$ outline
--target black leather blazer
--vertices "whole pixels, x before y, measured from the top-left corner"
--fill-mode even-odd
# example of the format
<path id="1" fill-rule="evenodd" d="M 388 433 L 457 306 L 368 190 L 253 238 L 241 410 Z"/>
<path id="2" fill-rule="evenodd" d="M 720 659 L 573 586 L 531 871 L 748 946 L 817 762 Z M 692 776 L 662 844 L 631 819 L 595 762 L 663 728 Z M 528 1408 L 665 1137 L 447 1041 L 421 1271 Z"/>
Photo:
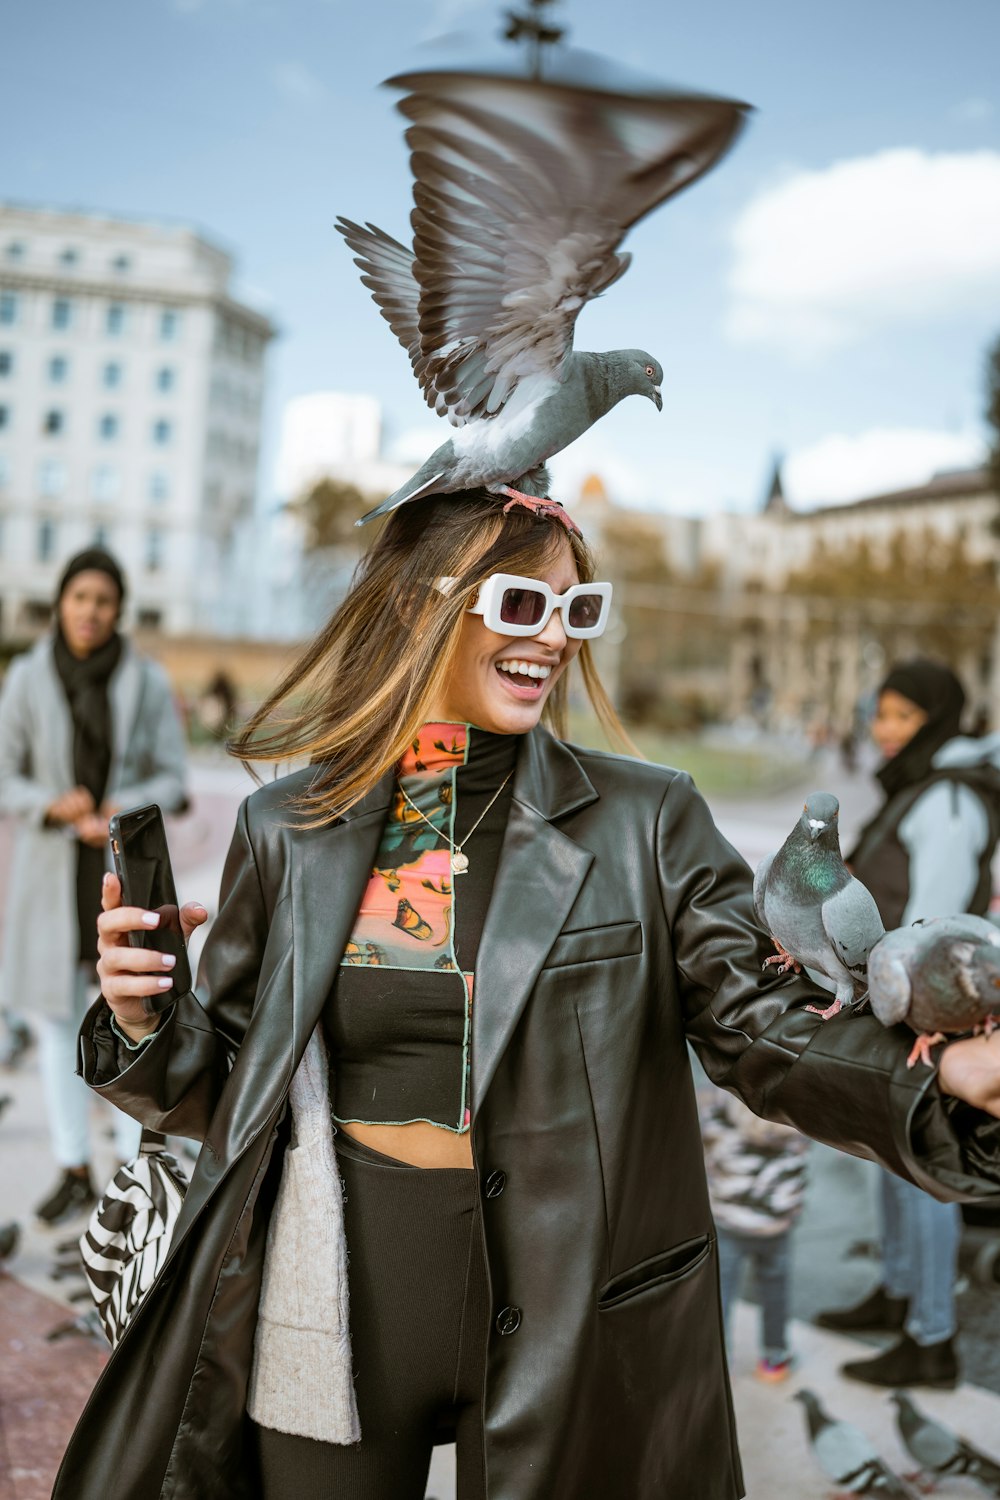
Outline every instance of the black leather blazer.
<path id="1" fill-rule="evenodd" d="M 761 1113 L 888 1166 L 941 1196 L 1000 1196 L 1000 1172 L 985 1115 L 957 1121 L 943 1107 L 930 1069 L 904 1067 L 911 1038 L 851 1012 L 826 1023 L 804 1009 L 810 987 L 760 972 L 769 945 L 753 922 L 750 871 L 724 840 L 685 773 L 564 745 L 539 728 L 523 741 L 496 885 L 479 951 L 472 1057 L 475 1161 L 481 1182 L 502 1171 L 503 1190 L 482 1203 L 493 1306 L 484 1412 L 489 1500 L 731 1500 L 743 1493 L 719 1317 L 716 1255 L 687 1047 L 692 1042 L 710 1075 Z M 257 791 L 242 807 L 195 993 L 179 996 L 154 1040 L 122 1074 L 102 1082 L 98 1002 L 81 1031 L 82 1074 L 111 1100 L 150 1126 L 204 1140 L 170 1258 L 99 1382 L 65 1457 L 54 1500 L 244 1500 L 258 1493 L 243 1415 L 267 1220 L 280 1174 L 287 1087 L 331 986 L 375 852 L 393 784 L 389 775 L 343 819 L 318 832 L 297 829 L 287 802 L 309 771 Z"/>

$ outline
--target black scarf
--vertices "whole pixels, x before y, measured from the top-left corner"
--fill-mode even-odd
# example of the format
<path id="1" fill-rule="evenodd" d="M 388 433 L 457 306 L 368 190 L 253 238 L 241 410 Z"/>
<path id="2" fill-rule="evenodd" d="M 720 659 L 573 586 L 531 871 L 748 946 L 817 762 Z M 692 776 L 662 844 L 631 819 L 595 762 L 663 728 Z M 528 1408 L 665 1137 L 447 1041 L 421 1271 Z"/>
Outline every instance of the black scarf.
<path id="1" fill-rule="evenodd" d="M 114 633 L 107 642 L 85 658 L 78 658 L 69 649 L 61 630 L 57 627 L 54 642 L 54 662 L 69 705 L 73 728 L 73 784 L 88 788 L 98 807 L 105 795 L 113 752 L 109 681 L 122 655 L 123 645 L 120 635 Z M 96 961 L 96 919 L 100 909 L 101 883 L 106 866 L 104 850 L 77 843 L 77 905 L 79 936 L 79 959 Z"/>
<path id="2" fill-rule="evenodd" d="M 928 660 L 916 659 L 894 666 L 880 687 L 878 692 L 894 691 L 918 706 L 928 715 L 927 721 L 897 755 L 886 761 L 875 774 L 888 798 L 926 778 L 931 773 L 933 757 L 944 744 L 958 735 L 966 695 L 957 676 L 946 665 Z"/>

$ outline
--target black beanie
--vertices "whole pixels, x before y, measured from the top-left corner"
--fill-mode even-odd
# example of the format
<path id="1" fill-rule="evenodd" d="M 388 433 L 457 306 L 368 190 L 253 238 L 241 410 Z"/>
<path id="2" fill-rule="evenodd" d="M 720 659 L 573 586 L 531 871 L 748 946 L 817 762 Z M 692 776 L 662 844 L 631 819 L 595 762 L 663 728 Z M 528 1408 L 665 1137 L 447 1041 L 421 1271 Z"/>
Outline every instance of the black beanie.
<path id="1" fill-rule="evenodd" d="M 879 688 L 879 693 L 890 690 L 899 693 L 927 713 L 932 722 L 947 722 L 952 733 L 956 733 L 965 701 L 965 692 L 956 674 L 943 663 L 927 659 L 912 659 L 893 666 Z"/>
<path id="2" fill-rule="evenodd" d="M 109 576 L 115 584 L 119 593 L 119 605 L 124 603 L 126 588 L 124 576 L 120 566 L 114 557 L 104 549 L 97 547 L 91 547 L 83 550 L 70 559 L 65 568 L 59 582 L 57 593 L 57 603 L 74 576 L 86 571 L 100 571 Z"/>

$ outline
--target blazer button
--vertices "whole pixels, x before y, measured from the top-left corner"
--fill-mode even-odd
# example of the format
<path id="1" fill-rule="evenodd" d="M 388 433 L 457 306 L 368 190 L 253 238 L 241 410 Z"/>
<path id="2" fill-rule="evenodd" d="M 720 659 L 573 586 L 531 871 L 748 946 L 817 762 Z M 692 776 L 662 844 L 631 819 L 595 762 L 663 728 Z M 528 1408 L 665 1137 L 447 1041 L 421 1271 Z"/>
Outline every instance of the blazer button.
<path id="1" fill-rule="evenodd" d="M 503 1193 L 506 1183 L 506 1174 L 501 1170 L 495 1170 L 488 1175 L 485 1185 L 485 1196 L 490 1199 L 498 1197 Z"/>
<path id="2" fill-rule="evenodd" d="M 496 1320 L 496 1328 L 501 1336 L 511 1335 L 517 1331 L 520 1325 L 522 1316 L 521 1310 L 515 1306 L 508 1306 L 501 1311 Z"/>

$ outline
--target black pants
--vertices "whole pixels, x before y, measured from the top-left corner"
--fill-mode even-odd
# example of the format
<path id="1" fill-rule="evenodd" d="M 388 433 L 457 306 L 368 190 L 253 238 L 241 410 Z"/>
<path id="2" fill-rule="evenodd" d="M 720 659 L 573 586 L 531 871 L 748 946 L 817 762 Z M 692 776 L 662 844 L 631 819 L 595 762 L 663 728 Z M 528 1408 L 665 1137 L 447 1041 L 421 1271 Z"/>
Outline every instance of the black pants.
<path id="1" fill-rule="evenodd" d="M 475 1173 L 468 1169 L 422 1169 L 399 1163 L 339 1133 L 335 1141 L 345 1192 L 345 1227 L 349 1258 L 350 1320 L 362 1441 L 348 1446 L 328 1444 L 255 1426 L 264 1500 L 423 1500 L 433 1446 L 437 1442 L 457 1442 L 459 1500 L 486 1500 L 481 1414 L 489 1313 L 489 1299 Z"/>

